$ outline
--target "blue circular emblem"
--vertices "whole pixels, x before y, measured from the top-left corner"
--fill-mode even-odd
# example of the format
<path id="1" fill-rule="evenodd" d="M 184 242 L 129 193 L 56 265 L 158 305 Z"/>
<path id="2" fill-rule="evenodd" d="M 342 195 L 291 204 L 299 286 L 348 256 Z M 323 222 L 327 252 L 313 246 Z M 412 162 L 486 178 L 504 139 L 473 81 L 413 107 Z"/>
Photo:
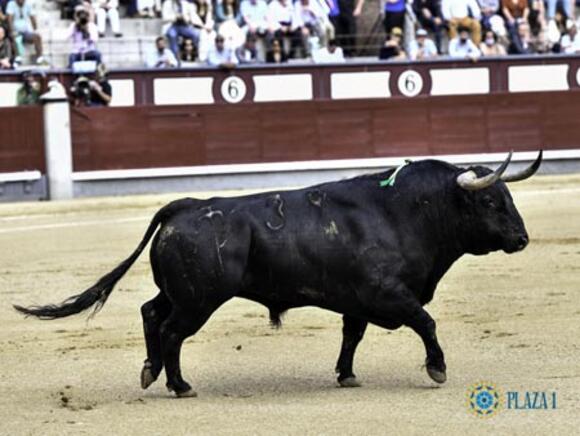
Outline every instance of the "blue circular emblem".
<path id="1" fill-rule="evenodd" d="M 473 414 L 479 417 L 488 417 L 497 413 L 502 408 L 502 396 L 499 390 L 493 383 L 485 382 L 478 382 L 469 388 L 467 393 L 468 407 Z"/>

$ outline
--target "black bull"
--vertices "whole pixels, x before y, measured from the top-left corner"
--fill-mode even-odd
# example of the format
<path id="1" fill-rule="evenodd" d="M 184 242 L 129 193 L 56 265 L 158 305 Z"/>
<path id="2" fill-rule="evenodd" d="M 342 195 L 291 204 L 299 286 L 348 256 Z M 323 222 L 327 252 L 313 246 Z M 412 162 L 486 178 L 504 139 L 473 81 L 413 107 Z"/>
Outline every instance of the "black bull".
<path id="1" fill-rule="evenodd" d="M 148 355 L 141 376 L 142 387 L 146 388 L 156 380 L 164 366 L 167 374 L 167 387 L 179 396 L 196 395 L 181 375 L 179 359 L 182 342 L 198 331 L 217 308 L 234 296 L 249 299 L 267 306 L 273 324 L 279 325 L 281 313 L 291 308 L 312 305 L 343 314 L 343 342 L 336 369 L 342 386 L 358 386 L 352 369 L 355 350 L 363 336 L 368 322 L 389 329 L 408 326 L 420 336 L 426 348 L 426 370 L 433 380 L 442 384 L 446 379 L 446 367 L 443 354 L 436 337 L 435 322 L 422 307 L 432 299 L 438 282 L 454 262 L 465 253 L 484 254 L 498 250 L 510 253 L 522 250 L 528 243 L 527 231 L 504 182 L 523 180 L 536 172 L 542 159 L 541 151 L 536 161 L 524 171 L 510 176 L 503 175 L 512 155 L 494 172 L 481 166 L 464 169 L 439 161 L 430 160 L 411 163 L 401 168 L 390 186 L 380 182 L 394 175 L 394 170 L 292 191 L 265 193 L 241 197 L 200 200 L 188 198 L 172 202 L 157 212 L 134 253 L 89 289 L 56 305 L 26 308 L 15 306 L 22 313 L 44 319 L 65 317 L 95 306 L 95 311 L 102 307 L 118 281 L 132 265 L 154 235 L 150 256 L 154 279 L 161 293 L 141 307 Z"/>

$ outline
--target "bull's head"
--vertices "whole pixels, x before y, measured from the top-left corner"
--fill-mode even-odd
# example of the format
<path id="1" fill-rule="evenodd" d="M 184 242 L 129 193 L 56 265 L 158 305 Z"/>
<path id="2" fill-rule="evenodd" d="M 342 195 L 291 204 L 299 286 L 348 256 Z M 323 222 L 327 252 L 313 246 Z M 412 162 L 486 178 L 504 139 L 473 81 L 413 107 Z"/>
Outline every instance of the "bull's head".
<path id="1" fill-rule="evenodd" d="M 527 179 L 537 171 L 542 161 L 542 150 L 534 163 L 524 170 L 512 175 L 504 175 L 512 156 L 512 151 L 499 168 L 493 171 L 483 167 L 474 167 L 458 175 L 456 181 L 462 192 L 461 197 L 463 217 L 467 232 L 465 243 L 467 251 L 474 254 L 484 254 L 491 251 L 500 250 L 510 253 L 522 250 L 528 245 L 529 238 L 522 219 L 514 204 L 505 182 L 514 182 Z"/>

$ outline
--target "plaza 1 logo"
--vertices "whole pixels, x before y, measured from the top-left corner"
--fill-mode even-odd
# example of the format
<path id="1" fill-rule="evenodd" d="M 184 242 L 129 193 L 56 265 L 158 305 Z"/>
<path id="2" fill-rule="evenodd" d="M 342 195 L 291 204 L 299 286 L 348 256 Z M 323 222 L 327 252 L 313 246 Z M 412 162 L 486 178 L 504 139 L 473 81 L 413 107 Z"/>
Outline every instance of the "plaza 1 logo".
<path id="1" fill-rule="evenodd" d="M 482 381 L 474 384 L 467 389 L 467 406 L 469 411 L 474 415 L 481 418 L 485 418 L 495 416 L 501 411 L 556 410 L 557 408 L 557 392 L 553 391 L 508 391 L 505 393 L 494 383 Z"/>

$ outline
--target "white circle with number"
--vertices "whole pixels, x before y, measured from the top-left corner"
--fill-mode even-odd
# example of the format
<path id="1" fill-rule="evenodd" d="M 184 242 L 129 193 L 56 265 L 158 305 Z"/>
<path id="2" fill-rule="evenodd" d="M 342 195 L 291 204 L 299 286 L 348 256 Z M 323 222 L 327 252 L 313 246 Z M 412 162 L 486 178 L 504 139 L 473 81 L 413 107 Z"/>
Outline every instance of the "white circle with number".
<path id="1" fill-rule="evenodd" d="M 225 101 L 229 103 L 238 103 L 243 100 L 246 94 L 247 90 L 245 82 L 239 77 L 235 76 L 230 76 L 223 81 L 221 87 L 221 94 Z"/>
<path id="2" fill-rule="evenodd" d="M 423 80 L 420 74 L 413 70 L 407 70 L 400 75 L 398 79 L 398 88 L 400 92 L 404 95 L 408 97 L 413 97 L 419 95 L 423 88 Z"/>
<path id="3" fill-rule="evenodd" d="M 576 80 L 578 85 L 580 86 L 580 67 L 577 71 L 576 76 Z"/>

